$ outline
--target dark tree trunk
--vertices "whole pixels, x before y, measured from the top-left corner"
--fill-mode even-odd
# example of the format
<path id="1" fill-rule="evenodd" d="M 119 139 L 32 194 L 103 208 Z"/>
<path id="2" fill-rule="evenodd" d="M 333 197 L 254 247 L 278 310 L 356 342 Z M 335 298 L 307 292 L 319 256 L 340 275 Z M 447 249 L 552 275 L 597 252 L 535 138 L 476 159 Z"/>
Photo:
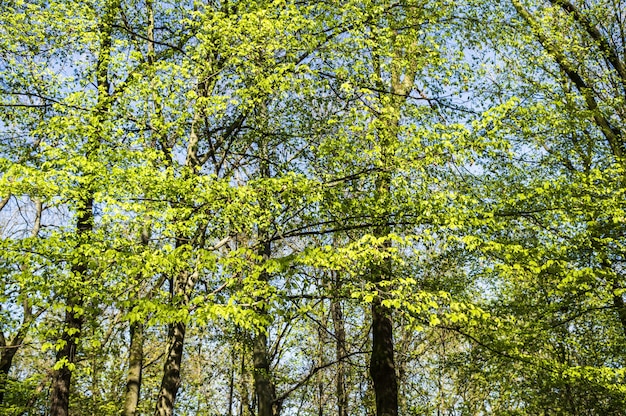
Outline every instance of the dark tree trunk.
<path id="1" fill-rule="evenodd" d="M 387 308 L 382 306 L 378 300 L 372 304 L 372 352 L 370 364 L 370 372 L 373 382 L 376 399 L 377 416 L 397 416 L 398 412 L 398 389 L 395 365 L 394 361 L 393 328 L 391 315 L 391 311 Z"/>
<path id="2" fill-rule="evenodd" d="M 84 315 L 74 312 L 83 308 L 83 302 L 80 298 L 73 302 L 67 302 L 64 323 L 64 327 L 61 339 L 63 346 L 57 353 L 56 358 L 56 365 L 61 367 L 54 372 L 52 384 L 50 416 L 69 416 L 69 405 L 71 378 L 73 368 L 75 365 L 78 342 L 84 321 Z"/>
<path id="3" fill-rule="evenodd" d="M 337 362 L 336 383 L 337 413 L 338 416 L 348 416 L 348 393 L 346 389 L 345 370 L 346 367 L 344 361 L 347 354 L 346 343 L 345 325 L 342 307 L 337 295 L 339 288 L 339 279 L 335 278 L 334 285 L 335 293 L 330 306 L 336 340 L 336 358 Z"/>
<path id="4" fill-rule="evenodd" d="M 18 348 L 11 343 L 8 345 L 4 345 L 4 342 L 0 347 L 0 404 L 4 403 L 4 396 L 8 380 L 8 375 L 11 368 L 13 359 Z"/>
<path id="5" fill-rule="evenodd" d="M 137 322 L 130 325 L 129 367 L 127 378 L 125 397 L 125 401 L 122 413 L 123 416 L 135 416 L 139 402 L 142 377 L 143 360 L 144 356 L 143 350 L 144 334 L 144 328 L 142 323 Z"/>
<path id="6" fill-rule="evenodd" d="M 254 382 L 257 399 L 257 408 L 258 406 L 257 416 L 275 416 L 279 414 L 279 410 L 275 403 L 275 389 L 270 376 L 270 368 L 268 354 L 267 337 L 265 333 L 258 333 L 255 337 L 253 347 Z"/>
<path id="7" fill-rule="evenodd" d="M 396 164 L 394 158 L 395 146 L 398 141 L 401 108 L 406 98 L 413 88 L 416 74 L 414 70 L 399 63 L 391 66 L 390 79 L 391 83 L 388 88 L 383 82 L 384 78 L 379 57 L 373 56 L 373 67 L 378 77 L 380 91 L 390 91 L 390 107 L 388 112 L 380 115 L 381 125 L 377 132 L 381 150 L 380 162 L 383 168 L 376 177 L 376 196 L 383 210 L 373 231 L 376 237 L 388 237 L 392 230 L 391 225 L 393 215 L 392 180 Z M 377 292 L 372 304 L 372 354 L 370 358 L 370 374 L 374 388 L 377 416 L 398 416 L 398 383 L 394 359 L 394 349 L 392 311 L 382 305 L 383 297 L 382 283 L 393 279 L 393 266 L 389 258 L 380 259 L 380 264 L 372 264 L 371 281 L 375 285 Z M 410 52 L 406 48 L 399 47 L 393 53 L 393 60 L 405 60 Z M 380 248 L 383 252 L 391 248 L 391 241 L 386 241 Z"/>
<path id="8" fill-rule="evenodd" d="M 269 350 L 267 336 L 267 327 L 257 329 L 254 336 L 253 343 L 253 353 L 254 379 L 255 391 L 257 399 L 257 416 L 277 416 L 280 412 L 280 405 L 276 401 L 275 387 L 271 379 L 270 368 Z M 264 260 L 269 259 L 271 252 L 271 246 L 269 242 L 264 243 L 260 252 Z M 266 272 L 262 272 L 260 280 L 266 284 L 269 280 L 269 276 Z M 262 307 L 257 312 L 262 315 L 266 315 L 267 311 L 266 307 Z M 265 238 L 265 232 L 260 232 L 261 238 Z M 267 302 L 267 299 L 260 299 L 261 302 Z"/>
<path id="9" fill-rule="evenodd" d="M 372 317 L 372 353 L 370 359 L 370 375 L 372 379 L 375 396 L 377 416 L 398 416 L 398 388 L 394 357 L 393 325 L 391 309 L 382 306 L 383 294 L 381 286 L 382 282 L 389 281 L 392 277 L 392 265 L 390 259 L 381 259 L 379 264 L 372 265 L 371 274 L 371 280 L 378 292 L 372 303 L 371 309 Z M 381 172 L 378 177 L 376 185 L 378 196 L 386 210 L 390 209 L 391 179 L 391 172 Z M 389 220 L 389 214 L 387 210 L 381 219 L 384 223 L 375 228 L 374 233 L 377 237 L 387 237 L 392 229 L 386 224 Z M 389 130 L 380 134 L 385 138 L 384 142 L 390 142 L 397 134 L 397 120 L 392 120 Z M 383 252 L 391 247 L 391 242 L 387 241 L 379 247 Z M 384 166 L 389 166 L 388 156 L 385 151 L 383 155 Z"/>
<path id="10" fill-rule="evenodd" d="M 62 346 L 56 355 L 55 367 L 58 367 L 53 374 L 52 380 L 50 416 L 68 416 L 71 380 L 71 376 L 75 365 L 79 339 L 84 321 L 84 303 L 81 291 L 81 283 L 85 281 L 87 270 L 86 259 L 82 258 L 71 267 L 72 275 L 81 281 L 72 288 L 76 292 L 69 295 L 66 305 L 66 309 L 61 337 Z M 77 232 L 80 237 L 85 237 L 93 229 L 93 199 L 89 190 L 89 195 L 80 210 L 77 222 Z"/>
<path id="11" fill-rule="evenodd" d="M 276 399 L 275 387 L 272 381 L 270 371 L 270 355 L 267 336 L 267 326 L 255 331 L 253 342 L 253 350 L 254 382 L 257 401 L 257 416 L 276 416 L 280 414 L 280 404 Z M 260 160 L 259 173 L 260 178 L 271 178 L 270 163 L 270 151 L 265 136 L 259 140 L 259 156 Z M 266 224 L 259 224 L 258 233 L 258 240 L 260 244 L 258 252 L 264 262 L 270 259 L 272 252 L 272 248 L 270 240 L 270 233 Z M 256 313 L 267 318 L 268 312 L 267 304 L 269 300 L 264 297 L 258 297 L 263 306 L 257 308 Z M 262 271 L 259 277 L 260 282 L 269 285 L 270 275 L 266 271 Z M 265 201 L 261 196 L 260 203 L 262 209 L 267 209 Z M 267 109 L 263 105 L 260 111 L 264 113 Z"/>

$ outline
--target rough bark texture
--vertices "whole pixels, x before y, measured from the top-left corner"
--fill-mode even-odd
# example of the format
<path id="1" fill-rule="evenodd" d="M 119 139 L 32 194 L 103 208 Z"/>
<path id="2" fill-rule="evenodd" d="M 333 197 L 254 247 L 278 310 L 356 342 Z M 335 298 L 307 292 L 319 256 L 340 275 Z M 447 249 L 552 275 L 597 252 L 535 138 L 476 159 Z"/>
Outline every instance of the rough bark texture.
<path id="1" fill-rule="evenodd" d="M 398 416 L 398 389 L 394 358 L 393 331 L 392 315 L 390 310 L 381 305 L 384 288 L 380 285 L 392 279 L 392 265 L 389 259 L 381 259 L 379 264 L 372 265 L 371 274 L 371 280 L 376 286 L 378 292 L 373 301 L 371 309 L 372 317 L 372 353 L 370 359 L 370 375 L 372 379 L 375 396 L 377 416 Z M 374 233 L 375 237 L 387 237 L 392 229 L 387 225 L 390 220 L 391 188 L 390 158 L 385 147 L 391 147 L 391 142 L 397 138 L 397 127 L 398 119 L 393 119 L 388 124 L 388 128 L 381 132 L 383 146 L 383 165 L 388 169 L 379 174 L 376 181 L 377 196 L 385 210 L 381 220 L 382 224 L 375 228 Z M 380 246 L 381 251 L 387 251 L 391 246 L 391 242 L 387 241 Z"/>
<path id="2" fill-rule="evenodd" d="M 144 353 L 143 355 L 144 328 L 142 323 L 137 322 L 130 325 L 130 331 L 129 360 L 129 366 L 127 378 L 124 407 L 123 406 L 122 416 L 135 416 L 139 402 L 142 377 L 142 372 Z"/>
<path id="3" fill-rule="evenodd" d="M 180 373 L 186 327 L 185 323 L 179 322 L 170 325 L 168 334 L 169 346 L 166 356 L 161 385 L 156 407 L 155 416 L 172 416 L 176 397 L 180 384 Z"/>

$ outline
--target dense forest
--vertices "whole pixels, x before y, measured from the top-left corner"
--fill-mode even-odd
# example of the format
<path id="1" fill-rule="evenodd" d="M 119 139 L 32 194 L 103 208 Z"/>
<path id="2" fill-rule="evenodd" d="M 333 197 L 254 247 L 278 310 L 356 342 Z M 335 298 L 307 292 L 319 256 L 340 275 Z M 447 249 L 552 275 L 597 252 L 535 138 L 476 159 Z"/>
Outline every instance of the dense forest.
<path id="1" fill-rule="evenodd" d="M 0 415 L 155 415 L 258 416 L 319 415 L 626 415 L 626 1 L 614 0 L 2 0 L 0 14 Z"/>

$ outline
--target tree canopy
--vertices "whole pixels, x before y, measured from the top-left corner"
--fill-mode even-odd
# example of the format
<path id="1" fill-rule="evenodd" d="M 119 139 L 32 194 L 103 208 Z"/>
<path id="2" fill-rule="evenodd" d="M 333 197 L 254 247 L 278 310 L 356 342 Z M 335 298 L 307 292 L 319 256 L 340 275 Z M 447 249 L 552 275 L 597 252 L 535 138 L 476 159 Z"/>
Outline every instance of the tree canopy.
<path id="1" fill-rule="evenodd" d="M 626 4 L 619 0 L 489 0 L 315 1 L 7 0 L 0 4 L 0 344 L 0 413 L 10 415 L 222 415 L 237 416 L 324 415 L 626 415 L 626 144 Z"/>

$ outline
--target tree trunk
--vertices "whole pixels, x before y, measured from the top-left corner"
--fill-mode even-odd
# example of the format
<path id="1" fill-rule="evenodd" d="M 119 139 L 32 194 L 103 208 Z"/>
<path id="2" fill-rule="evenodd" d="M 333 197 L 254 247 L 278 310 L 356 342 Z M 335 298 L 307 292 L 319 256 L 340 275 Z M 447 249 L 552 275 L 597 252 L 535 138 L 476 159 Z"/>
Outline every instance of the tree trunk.
<path id="1" fill-rule="evenodd" d="M 370 374 L 373 381 L 376 400 L 376 408 L 377 416 L 397 416 L 398 412 L 398 387 L 394 359 L 393 336 L 393 328 L 391 315 L 391 311 L 380 304 L 380 300 L 375 300 L 372 305 L 372 352 L 370 364 Z"/>
<path id="2" fill-rule="evenodd" d="M 7 345 L 3 341 L 0 345 L 0 406 L 4 400 L 4 396 L 8 380 L 8 375 L 11 368 L 13 359 L 18 348 L 12 342 Z M 1 338 L 4 340 L 4 337 Z"/>
<path id="3" fill-rule="evenodd" d="M 69 412 L 69 401 L 71 381 L 71 374 L 75 366 L 78 343 L 84 321 L 84 303 L 82 291 L 82 285 L 86 280 L 88 270 L 86 258 L 82 254 L 71 266 L 71 273 L 79 282 L 67 297 L 63 331 L 61 337 L 61 348 L 57 353 L 50 397 L 51 401 L 50 416 L 67 416 Z M 108 75 L 112 43 L 113 23 L 114 18 L 120 6 L 119 0 L 112 0 L 107 5 L 104 15 L 98 28 L 102 39 L 99 48 L 95 73 L 98 96 L 94 111 L 95 119 L 94 123 L 100 123 L 102 115 L 107 114 L 110 106 L 110 83 Z M 93 229 L 94 213 L 93 209 L 94 201 L 93 177 L 88 177 L 83 189 L 83 197 L 77 200 L 77 215 L 76 230 L 78 238 L 78 248 L 85 243 Z M 96 156 L 102 138 L 95 135 L 87 138 L 87 142 L 85 146 L 85 156 L 89 160 Z"/>
<path id="4" fill-rule="evenodd" d="M 71 375 L 75 365 L 78 342 L 84 321 L 82 314 L 76 313 L 75 309 L 81 309 L 83 305 L 82 299 L 79 299 L 74 302 L 68 302 L 64 322 L 65 325 L 61 339 L 63 345 L 56 355 L 56 365 L 61 367 L 54 372 L 52 386 L 50 416 L 69 416 L 69 402 L 71 379 Z"/>
<path id="5" fill-rule="evenodd" d="M 270 355 L 267 337 L 267 327 L 262 327 L 255 331 L 253 342 L 253 350 L 254 382 L 257 401 L 257 416 L 276 416 L 280 414 L 280 404 L 276 400 L 275 387 L 271 379 L 270 370 Z M 271 178 L 270 159 L 269 147 L 265 137 L 261 137 L 258 142 L 259 150 L 259 176 L 264 179 Z M 258 252 L 263 262 L 270 259 L 272 252 L 272 246 L 269 238 L 270 234 L 268 224 L 259 224 L 257 237 L 260 245 Z M 263 305 L 255 310 L 259 315 L 266 317 L 268 313 L 267 307 L 268 299 L 260 296 L 258 300 Z M 259 283 L 269 285 L 270 274 L 263 270 L 259 277 Z M 262 209 L 267 209 L 265 201 L 262 196 L 259 202 Z M 266 110 L 265 104 L 259 109 L 263 114 Z"/>
<path id="6" fill-rule="evenodd" d="M 345 371 L 345 365 L 344 361 L 347 354 L 346 344 L 345 325 L 341 304 L 337 296 L 339 285 L 339 279 L 335 278 L 334 286 L 335 292 L 330 306 L 336 340 L 336 358 L 337 362 L 336 379 L 337 416 L 348 416 L 348 396 L 346 388 Z"/>
<path id="7" fill-rule="evenodd" d="M 390 309 L 382 305 L 382 283 L 391 279 L 392 265 L 390 259 L 382 258 L 379 264 L 372 265 L 371 274 L 371 280 L 375 285 L 377 292 L 371 306 L 372 320 L 372 351 L 370 359 L 370 374 L 374 388 L 377 416 L 398 416 L 398 389 L 394 358 L 393 329 L 392 314 Z M 376 187 L 378 198 L 386 209 L 380 221 L 384 223 L 375 228 L 374 233 L 375 237 L 386 237 L 392 232 L 388 224 L 390 215 L 391 191 L 391 173 L 383 170 L 376 179 Z M 391 146 L 391 141 L 397 137 L 397 119 L 390 121 L 390 128 L 381 133 L 383 145 Z M 390 164 L 389 149 L 383 149 L 383 166 L 389 169 Z M 391 247 L 390 241 L 386 241 L 379 247 L 383 252 Z"/>
<path id="8" fill-rule="evenodd" d="M 377 134 L 381 149 L 380 161 L 382 168 L 375 180 L 375 194 L 383 209 L 373 233 L 377 237 L 388 237 L 392 230 L 390 224 L 393 218 L 392 183 L 393 173 L 396 168 L 394 157 L 399 134 L 401 108 L 414 86 L 416 71 L 400 63 L 408 57 L 415 45 L 407 49 L 397 44 L 392 51 L 392 61 L 390 73 L 390 86 L 386 86 L 383 81 L 386 77 L 383 74 L 380 58 L 374 54 L 372 62 L 380 92 L 389 91 L 390 98 L 387 110 L 379 114 Z M 379 264 L 372 264 L 371 281 L 375 286 L 377 292 L 371 306 L 372 318 L 372 354 L 370 360 L 370 374 L 374 388 L 377 416 L 398 416 L 398 382 L 395 368 L 392 313 L 391 309 L 382 305 L 383 297 L 382 283 L 392 279 L 392 261 L 388 258 L 382 258 Z M 385 241 L 379 249 L 384 252 L 391 248 L 391 241 Z"/>
<path id="9" fill-rule="evenodd" d="M 84 303 L 82 294 L 80 293 L 81 285 L 77 284 L 75 289 L 77 293 L 71 294 L 66 304 L 66 309 L 61 338 L 61 347 L 56 355 L 55 369 L 52 380 L 50 416 L 69 416 L 69 406 L 71 375 L 75 365 L 79 339 L 84 321 Z M 87 199 L 81 209 L 77 223 L 77 231 L 79 236 L 86 236 L 93 228 L 93 201 L 91 190 Z M 72 273 L 80 282 L 84 282 L 87 269 L 84 258 L 73 265 L 71 269 Z"/>
<path id="10" fill-rule="evenodd" d="M 256 330 L 253 341 L 253 353 L 254 379 L 255 391 L 257 398 L 257 416 L 277 416 L 280 412 L 280 407 L 276 400 L 275 388 L 270 375 L 270 356 L 267 337 L 267 326 Z M 260 251 L 263 260 L 269 259 L 271 251 L 271 246 L 269 242 L 264 242 Z M 267 284 L 270 276 L 265 272 L 261 272 L 260 281 Z M 260 315 L 267 315 L 267 307 L 264 306 L 257 311 Z M 259 233 L 261 239 L 266 239 L 266 234 L 264 230 Z M 263 303 L 267 302 L 267 299 L 258 299 Z"/>
<path id="11" fill-rule="evenodd" d="M 156 407 L 155 416 L 172 416 L 175 401 L 178 390 L 180 386 L 180 373 L 186 328 L 186 324 L 182 322 L 177 322 L 169 326 L 168 337 L 168 343 L 169 347 L 166 355 L 161 385 Z"/>
<path id="12" fill-rule="evenodd" d="M 270 372 L 268 354 L 267 337 L 265 333 L 259 332 L 255 337 L 253 344 L 253 357 L 255 390 L 257 398 L 257 416 L 275 416 L 279 414 L 278 406 L 275 405 L 275 389 L 270 377 Z"/>
<path id="13" fill-rule="evenodd" d="M 137 322 L 130 325 L 129 367 L 126 386 L 125 399 L 122 416 L 135 416 L 136 414 L 139 401 L 142 378 L 142 372 L 144 353 L 143 354 L 144 331 L 143 323 Z"/>

